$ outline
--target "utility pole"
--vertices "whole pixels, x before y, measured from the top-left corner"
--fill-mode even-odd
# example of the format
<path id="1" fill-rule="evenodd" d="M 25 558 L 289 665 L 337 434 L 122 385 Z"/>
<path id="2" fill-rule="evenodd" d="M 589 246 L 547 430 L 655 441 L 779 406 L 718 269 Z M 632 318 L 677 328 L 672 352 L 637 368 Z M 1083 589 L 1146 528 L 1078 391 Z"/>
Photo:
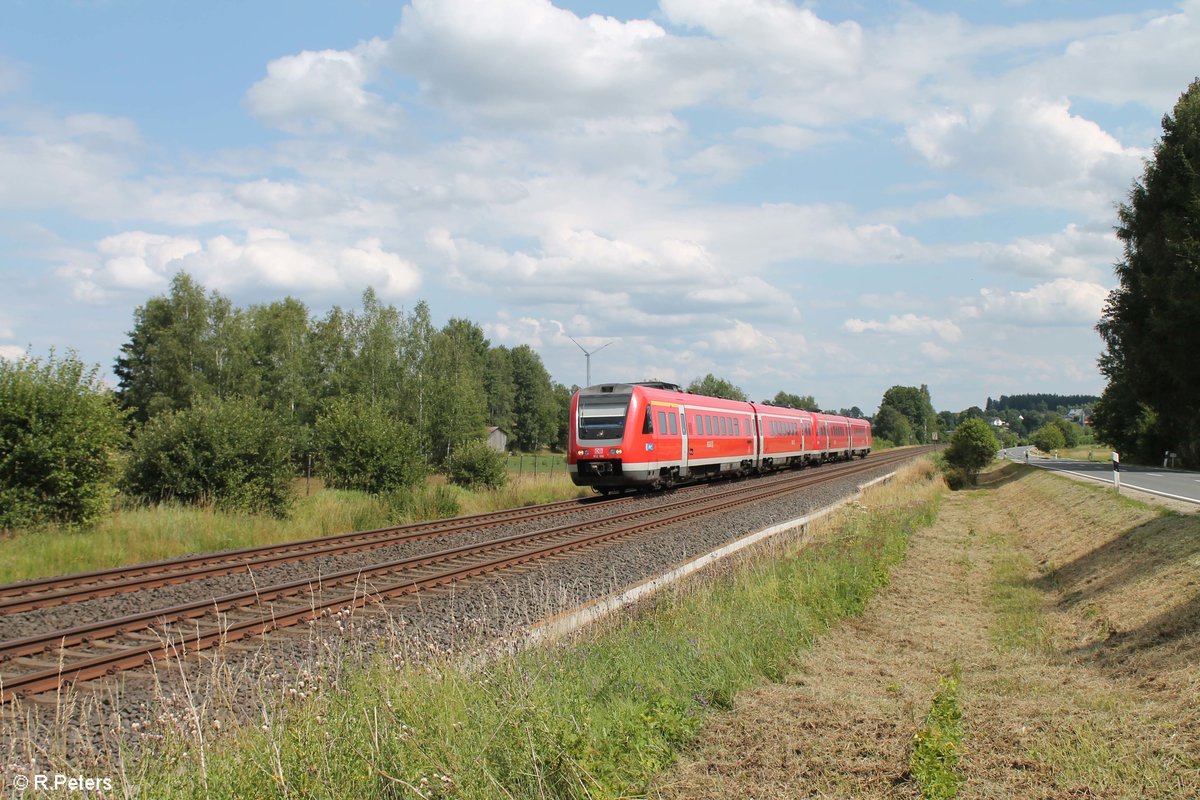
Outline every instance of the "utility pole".
<path id="1" fill-rule="evenodd" d="M 591 355 L 603 349 L 613 343 L 612 341 L 607 342 L 599 347 L 589 352 L 572 337 L 568 335 L 572 342 L 574 342 L 585 355 L 586 369 L 586 386 L 591 386 L 590 369 L 590 361 Z"/>

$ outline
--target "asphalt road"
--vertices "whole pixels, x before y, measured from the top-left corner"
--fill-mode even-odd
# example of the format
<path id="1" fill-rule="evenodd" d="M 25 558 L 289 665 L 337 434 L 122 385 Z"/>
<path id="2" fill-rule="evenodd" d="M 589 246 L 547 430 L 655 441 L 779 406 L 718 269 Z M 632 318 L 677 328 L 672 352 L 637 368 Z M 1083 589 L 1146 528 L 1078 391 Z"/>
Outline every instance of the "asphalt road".
<path id="1" fill-rule="evenodd" d="M 1126 487 L 1187 502 L 1200 504 L 1200 472 L 1192 472 L 1122 464 L 1120 473 L 1122 489 Z M 1085 461 L 1048 459 L 1031 455 L 1027 461 L 1030 465 L 1062 472 L 1075 477 L 1101 482 L 1109 485 L 1113 485 L 1113 469 L 1110 461 Z M 1006 457 L 1016 462 L 1025 462 L 1027 446 L 1005 450 Z M 1112 456 L 1109 451 L 1097 451 L 1096 458 Z"/>

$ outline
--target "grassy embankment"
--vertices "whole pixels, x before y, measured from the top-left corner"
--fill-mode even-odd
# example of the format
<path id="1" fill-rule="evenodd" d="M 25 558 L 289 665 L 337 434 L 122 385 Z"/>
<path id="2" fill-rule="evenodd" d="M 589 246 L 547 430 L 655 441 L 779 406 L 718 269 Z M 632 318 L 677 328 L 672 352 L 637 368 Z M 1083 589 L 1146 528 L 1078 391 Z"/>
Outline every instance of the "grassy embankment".
<path id="1" fill-rule="evenodd" d="M 660 780 L 661 796 L 691 800 L 745 796 L 1119 798 L 1200 798 L 1200 588 L 1195 577 L 1200 558 L 1200 513 L 1171 513 L 1114 494 L 1111 490 L 1010 463 L 982 477 L 980 489 L 954 493 L 943 501 L 937 521 L 911 539 L 906 559 L 864 615 L 823 638 L 784 684 L 753 689 L 740 697 L 736 709 L 715 719 L 685 763 Z"/>
<path id="2" fill-rule="evenodd" d="M 359 492 L 325 490 L 314 480 L 311 495 L 305 496 L 304 481 L 299 481 L 299 497 L 289 519 L 219 512 L 212 509 L 168 504 L 151 507 L 119 508 L 90 529 L 76 530 L 51 528 L 17 532 L 0 539 L 0 584 L 56 574 L 88 571 L 170 558 L 186 554 L 248 547 L 352 531 L 371 529 L 448 516 L 477 513 L 590 495 L 590 491 L 576 488 L 564 473 L 515 476 L 503 490 L 473 492 L 450 486 L 440 477 L 431 478 L 421 489 L 382 498 Z"/>
<path id="3" fill-rule="evenodd" d="M 893 485 L 875 487 L 860 501 L 813 526 L 814 545 L 785 544 L 666 593 L 635 619 L 616 620 L 570 643 L 489 658 L 484 665 L 466 668 L 450 663 L 398 667 L 385 657 L 368 670 L 341 676 L 337 688 L 320 688 L 300 702 L 286 702 L 289 687 L 266 687 L 283 698 L 262 707 L 257 719 L 239 724 L 226 720 L 219 735 L 203 709 L 151 731 L 142 742 L 154 755 L 116 770 L 132 786 L 152 787 L 160 797 L 407 797 L 442 798 L 628 797 L 644 790 L 654 775 L 672 762 L 712 708 L 730 708 L 736 693 L 757 681 L 782 679 L 814 640 L 840 618 L 861 613 L 870 597 L 888 581 L 889 569 L 903 558 L 910 531 L 933 521 L 944 487 L 927 462 L 921 462 Z"/>

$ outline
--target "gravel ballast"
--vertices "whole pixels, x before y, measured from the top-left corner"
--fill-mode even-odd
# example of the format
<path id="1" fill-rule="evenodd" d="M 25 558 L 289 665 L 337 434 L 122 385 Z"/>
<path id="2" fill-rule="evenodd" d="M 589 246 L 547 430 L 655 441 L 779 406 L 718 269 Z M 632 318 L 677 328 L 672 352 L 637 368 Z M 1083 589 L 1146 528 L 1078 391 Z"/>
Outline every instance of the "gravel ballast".
<path id="1" fill-rule="evenodd" d="M 533 623 L 630 586 L 751 533 L 810 514 L 856 493 L 861 485 L 896 468 L 890 465 L 677 525 L 423 593 L 406 601 L 339 613 L 310 624 L 280 631 L 267 637 L 186 658 L 157 663 L 153 671 L 130 672 L 65 691 L 57 704 L 44 698 L 0 709 L 0 763 L 27 763 L 38 743 L 55 743 L 38 759 L 57 758 L 72 764 L 103 760 L 123 741 L 125 748 L 167 726 L 185 727 L 203 719 L 214 725 L 250 723 L 265 697 L 308 695 L 317 682 L 336 683 L 343 670 L 379 653 L 397 663 L 412 662 L 431 655 L 479 649 L 481 643 L 512 643 Z M 15 615 L 0 620 L 0 638 L 9 639 L 46 628 L 48 619 L 55 628 L 197 599 L 313 576 L 313 565 L 300 562 L 254 572 L 253 578 L 241 574 Z M 443 537 L 330 559 L 319 566 L 322 574 L 546 527 L 546 523 L 533 522 Z M 669 493 L 640 497 L 633 505 L 658 506 L 676 499 Z M 582 522 L 605 514 L 603 504 L 584 508 L 570 520 Z"/>

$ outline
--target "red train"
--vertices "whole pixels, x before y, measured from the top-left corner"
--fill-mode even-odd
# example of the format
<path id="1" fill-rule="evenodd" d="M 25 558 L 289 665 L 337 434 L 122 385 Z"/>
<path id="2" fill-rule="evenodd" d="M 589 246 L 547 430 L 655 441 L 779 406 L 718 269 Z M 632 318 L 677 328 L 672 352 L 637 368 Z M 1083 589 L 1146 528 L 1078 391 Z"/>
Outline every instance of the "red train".
<path id="1" fill-rule="evenodd" d="M 627 384 L 603 384 L 578 390 L 572 398 L 567 463 L 573 482 L 606 493 L 634 487 L 656 488 L 698 479 L 753 473 L 867 456 L 872 444 L 870 423 L 862 420 L 750 402 L 729 400 L 688 393 L 671 384 L 648 382 Z"/>

